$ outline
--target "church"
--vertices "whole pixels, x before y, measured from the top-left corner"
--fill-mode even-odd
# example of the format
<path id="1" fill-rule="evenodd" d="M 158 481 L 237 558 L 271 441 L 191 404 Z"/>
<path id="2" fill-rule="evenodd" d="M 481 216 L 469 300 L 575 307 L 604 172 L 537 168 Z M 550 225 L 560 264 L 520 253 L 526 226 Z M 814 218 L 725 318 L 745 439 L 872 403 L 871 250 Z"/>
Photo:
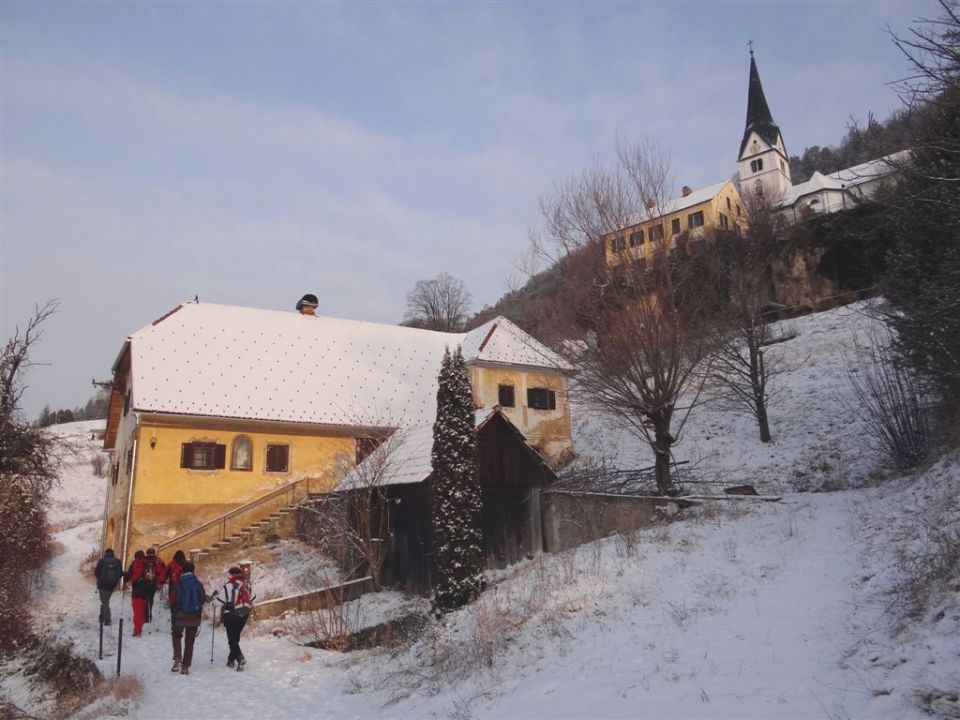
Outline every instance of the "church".
<path id="1" fill-rule="evenodd" d="M 667 201 L 659 207 L 648 206 L 646 216 L 642 221 L 609 234 L 605 238 L 605 251 L 608 265 L 614 265 L 625 259 L 639 259 L 661 250 L 669 250 L 676 239 L 682 235 L 697 240 L 709 229 L 741 231 L 747 225 L 742 198 L 748 194 L 762 193 L 786 222 L 795 222 L 805 213 L 829 214 L 851 208 L 871 199 L 891 179 L 908 156 L 909 151 L 903 151 L 825 175 L 819 172 L 803 183 L 793 185 L 789 157 L 780 128 L 774 120 L 765 96 L 754 54 L 751 49 L 745 127 L 739 148 L 735 178 L 697 190 L 685 186 L 680 197 Z"/>

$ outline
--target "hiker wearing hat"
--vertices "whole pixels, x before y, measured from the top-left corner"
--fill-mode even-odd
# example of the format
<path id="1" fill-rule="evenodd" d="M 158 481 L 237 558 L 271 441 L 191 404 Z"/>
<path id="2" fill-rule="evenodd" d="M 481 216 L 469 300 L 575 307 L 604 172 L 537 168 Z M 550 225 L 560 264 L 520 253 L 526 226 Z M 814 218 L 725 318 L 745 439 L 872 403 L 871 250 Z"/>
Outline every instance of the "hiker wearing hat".
<path id="1" fill-rule="evenodd" d="M 252 609 L 253 598 L 251 584 L 240 568 L 234 566 L 228 570 L 229 578 L 215 597 L 221 604 L 221 621 L 226 631 L 229 648 L 227 667 L 235 667 L 239 672 L 244 669 L 246 661 L 239 644 L 240 636 Z"/>
<path id="2" fill-rule="evenodd" d="M 296 304 L 295 309 L 302 315 L 315 316 L 318 305 L 319 304 L 316 295 L 308 293 L 303 296 Z"/>
<path id="3" fill-rule="evenodd" d="M 153 590 L 147 598 L 146 607 L 146 616 L 145 620 L 148 624 L 153 619 L 152 614 L 155 595 L 162 587 L 165 581 L 166 566 L 157 554 L 155 548 L 150 547 L 146 552 L 144 560 L 147 565 L 152 572 L 153 580 Z"/>
<path id="4" fill-rule="evenodd" d="M 184 675 L 188 675 L 192 661 L 195 640 L 202 620 L 202 605 L 209 600 L 203 586 L 194 573 L 195 568 L 193 562 L 185 561 L 176 591 L 176 613 L 173 624 L 173 639 L 174 661 L 171 672 L 179 672 Z M 181 639 L 183 644 L 181 649 Z"/>
<path id="5" fill-rule="evenodd" d="M 100 620 L 104 625 L 111 626 L 110 598 L 123 576 L 123 570 L 120 560 L 115 557 L 113 549 L 108 547 L 94 569 L 101 605 L 100 612 Z"/>

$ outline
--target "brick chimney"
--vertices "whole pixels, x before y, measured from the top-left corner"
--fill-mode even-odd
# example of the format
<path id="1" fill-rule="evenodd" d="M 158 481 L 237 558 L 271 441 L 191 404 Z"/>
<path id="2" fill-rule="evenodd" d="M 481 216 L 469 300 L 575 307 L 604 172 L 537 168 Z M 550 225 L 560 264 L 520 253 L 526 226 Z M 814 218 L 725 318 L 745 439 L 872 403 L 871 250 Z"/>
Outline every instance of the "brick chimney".
<path id="1" fill-rule="evenodd" d="M 651 210 L 655 208 L 656 204 L 657 203 L 653 200 L 648 200 L 646 203 L 646 209 Z"/>
<path id="2" fill-rule="evenodd" d="M 682 196 L 685 197 L 689 196 L 693 192 L 691 188 L 690 187 L 686 185 L 682 187 Z"/>

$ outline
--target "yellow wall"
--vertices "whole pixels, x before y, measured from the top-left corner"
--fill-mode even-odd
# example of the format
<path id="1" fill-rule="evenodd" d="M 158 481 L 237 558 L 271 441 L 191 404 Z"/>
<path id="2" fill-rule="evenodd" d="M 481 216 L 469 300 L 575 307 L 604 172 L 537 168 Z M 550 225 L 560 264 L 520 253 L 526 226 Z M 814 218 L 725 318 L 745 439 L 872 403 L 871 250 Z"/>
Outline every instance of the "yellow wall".
<path id="1" fill-rule="evenodd" d="M 491 407 L 499 403 L 499 384 L 514 386 L 515 408 L 504 407 L 503 412 L 524 435 L 529 443 L 537 448 L 549 459 L 555 459 L 572 448 L 570 415 L 565 376 L 559 373 L 535 372 L 520 370 L 483 367 L 471 367 L 471 382 L 474 389 L 474 400 L 477 407 Z M 527 388 L 545 388 L 556 392 L 556 410 L 540 410 L 527 407 Z"/>
<path id="2" fill-rule="evenodd" d="M 716 196 L 706 201 L 663 216 L 654 220 L 649 220 L 609 234 L 604 239 L 605 252 L 608 265 L 616 265 L 625 257 L 636 259 L 642 257 L 646 257 L 661 250 L 669 251 L 675 238 L 671 229 L 672 221 L 676 218 L 680 219 L 681 234 L 688 231 L 688 216 L 698 212 L 704 212 L 704 222 L 702 230 L 721 228 L 720 214 L 727 216 L 729 230 L 735 230 L 738 224 L 741 230 L 746 228 L 746 216 L 738 191 L 733 183 L 729 181 Z M 662 224 L 664 233 L 662 242 L 652 242 L 650 238 L 650 228 Z M 640 230 L 644 232 L 644 241 L 641 246 L 630 248 L 630 234 Z M 620 237 L 624 239 L 625 251 L 615 251 L 613 242 Z"/>
<path id="3" fill-rule="evenodd" d="M 310 477 L 310 492 L 330 490 L 353 466 L 355 457 L 355 439 L 349 436 L 322 436 L 301 434 L 179 427 L 144 420 L 139 428 L 128 553 L 165 541 L 300 478 Z M 213 442 L 226 445 L 226 468 L 217 470 L 193 470 L 180 467 L 182 444 L 190 442 Z M 231 458 L 234 439 L 242 435 L 250 439 L 253 447 L 253 462 L 251 471 L 231 470 Z M 267 444 L 289 445 L 289 472 L 268 472 L 264 469 Z M 120 534 L 126 511 L 126 493 L 118 487 L 114 487 L 116 499 L 108 513 L 108 522 L 113 519 Z M 290 501 L 284 496 L 264 507 L 261 514 L 266 515 Z M 190 547 L 205 547 L 212 538 L 201 537 L 190 542 Z M 242 523 L 247 524 L 256 518 L 244 517 Z"/>

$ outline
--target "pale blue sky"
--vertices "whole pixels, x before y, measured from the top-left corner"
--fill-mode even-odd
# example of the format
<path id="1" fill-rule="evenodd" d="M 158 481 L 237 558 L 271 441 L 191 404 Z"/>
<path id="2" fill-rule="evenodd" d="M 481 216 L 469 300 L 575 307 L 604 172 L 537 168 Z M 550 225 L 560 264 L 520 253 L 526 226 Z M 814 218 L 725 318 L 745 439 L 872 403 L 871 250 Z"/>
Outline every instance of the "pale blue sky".
<path id="1" fill-rule="evenodd" d="M 401 320 L 405 294 L 415 282 L 446 270 L 467 282 L 477 309 L 502 295 L 537 217 L 537 199 L 557 180 L 611 154 L 616 140 L 653 139 L 670 152 L 676 185 L 703 186 L 731 176 L 743 128 L 748 74 L 747 40 L 752 39 L 770 107 L 792 154 L 811 144 L 836 144 L 849 117 L 885 116 L 899 104 L 888 83 L 904 74 L 904 63 L 884 32 L 885 23 L 902 32 L 916 16 L 937 14 L 931 2 L 390 4 L 384 3 L 1 3 L 0 8 L 0 266 L 2 338 L 40 302 L 59 296 L 64 310 L 50 322 L 28 379 L 27 410 L 32 418 L 46 402 L 56 407 L 82 404 L 91 393 L 90 378 L 105 379 L 124 338 L 186 298 L 287 310 L 306 291 L 319 295 L 322 314 L 384 322 Z"/>

